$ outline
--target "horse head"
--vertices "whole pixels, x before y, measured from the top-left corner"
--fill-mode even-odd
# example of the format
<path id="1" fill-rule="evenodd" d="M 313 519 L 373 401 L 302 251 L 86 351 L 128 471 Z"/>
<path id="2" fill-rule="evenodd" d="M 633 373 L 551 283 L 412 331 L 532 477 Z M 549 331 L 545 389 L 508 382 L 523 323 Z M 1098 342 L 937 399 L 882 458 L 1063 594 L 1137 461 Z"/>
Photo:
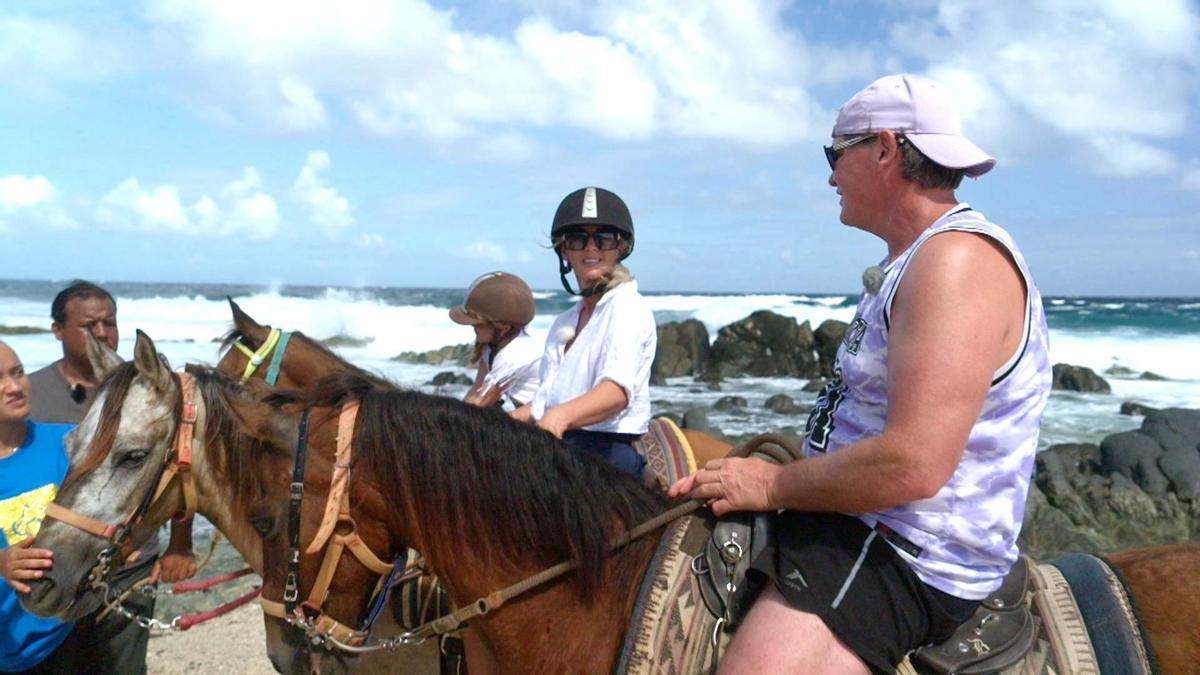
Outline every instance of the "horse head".
<path id="1" fill-rule="evenodd" d="M 262 603 L 264 610 L 269 655 L 277 670 L 284 673 L 345 672 L 356 666 L 355 649 L 365 641 L 375 617 L 382 609 L 396 564 L 403 570 L 407 549 L 405 542 L 392 534 L 393 506 L 385 495 L 357 473 L 361 468 L 351 449 L 363 421 L 357 419 L 357 398 L 347 397 L 323 399 L 321 386 L 306 403 L 313 404 L 300 423 L 292 470 L 293 484 L 303 484 L 302 490 L 274 485 L 248 508 L 248 517 L 262 537 L 264 561 Z"/>

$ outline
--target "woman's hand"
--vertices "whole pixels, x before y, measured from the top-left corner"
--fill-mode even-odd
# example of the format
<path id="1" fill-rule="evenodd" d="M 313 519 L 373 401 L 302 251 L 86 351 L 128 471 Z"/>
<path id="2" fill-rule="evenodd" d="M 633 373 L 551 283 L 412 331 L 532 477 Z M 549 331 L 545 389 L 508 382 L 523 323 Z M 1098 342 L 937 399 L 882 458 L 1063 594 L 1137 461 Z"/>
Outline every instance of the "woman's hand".
<path id="1" fill-rule="evenodd" d="M 538 427 L 546 431 L 560 440 L 568 429 L 571 421 L 561 408 L 561 405 L 547 409 L 543 416 L 537 423 Z"/>
<path id="2" fill-rule="evenodd" d="M 0 549 L 0 577 L 4 578 L 13 589 L 20 593 L 30 593 L 30 588 L 21 580 L 32 580 L 41 578 L 44 574 L 43 570 L 52 567 L 53 551 L 46 549 L 31 549 L 33 539 L 28 537 L 20 542 L 5 549 Z"/>
<path id="3" fill-rule="evenodd" d="M 528 423 L 533 423 L 531 405 L 527 403 L 510 412 L 509 414 L 511 418 L 519 422 Z"/>

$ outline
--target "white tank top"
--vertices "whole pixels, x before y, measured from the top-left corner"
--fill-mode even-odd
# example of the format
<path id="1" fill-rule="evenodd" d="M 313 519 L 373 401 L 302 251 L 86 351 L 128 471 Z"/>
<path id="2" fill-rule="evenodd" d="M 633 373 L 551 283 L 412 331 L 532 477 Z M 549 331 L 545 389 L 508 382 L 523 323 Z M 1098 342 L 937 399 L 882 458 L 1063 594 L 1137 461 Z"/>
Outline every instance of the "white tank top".
<path id="1" fill-rule="evenodd" d="M 879 530 L 925 583 L 962 599 L 982 599 L 996 589 L 1018 555 L 1017 541 L 1034 466 L 1041 419 L 1051 387 L 1052 376 L 1048 353 L 1047 330 L 1041 299 L 1024 259 L 1008 233 L 962 203 L 930 225 L 906 251 L 884 266 L 885 278 L 877 294 L 864 291 L 838 352 L 834 378 L 823 389 L 806 427 L 805 455 L 831 452 L 882 432 L 887 416 L 888 329 L 893 298 L 913 253 L 932 236 L 947 231 L 975 232 L 991 237 L 1006 248 L 1023 276 L 1027 290 L 1024 338 L 1008 362 L 994 373 L 993 381 L 955 472 L 935 496 L 876 513 L 858 514 L 863 521 Z"/>

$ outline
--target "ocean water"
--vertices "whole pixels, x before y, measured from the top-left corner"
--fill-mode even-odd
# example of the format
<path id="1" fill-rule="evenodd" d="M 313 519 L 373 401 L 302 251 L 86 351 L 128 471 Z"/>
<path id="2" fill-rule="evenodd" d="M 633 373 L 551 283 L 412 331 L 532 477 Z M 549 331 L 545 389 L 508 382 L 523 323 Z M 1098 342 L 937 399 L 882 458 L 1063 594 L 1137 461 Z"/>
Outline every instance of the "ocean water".
<path id="1" fill-rule="evenodd" d="M 109 283 L 105 286 L 117 297 L 121 355 L 131 357 L 136 328 L 148 333 L 176 367 L 188 361 L 212 364 L 219 358 L 218 341 L 232 327 L 227 295 L 261 323 L 304 332 L 317 339 L 342 338 L 335 350 L 354 363 L 387 376 L 402 385 L 460 398 L 466 387 L 435 388 L 426 383 L 445 369 L 474 374 L 467 368 L 408 364 L 391 359 L 401 352 L 428 350 L 472 340 L 472 330 L 449 321 L 446 310 L 462 301 L 463 289 L 359 287 L 275 287 L 232 285 Z M 1061 442 L 1097 442 L 1109 433 L 1138 427 L 1142 418 L 1118 414 L 1122 401 L 1135 400 L 1154 407 L 1200 407 L 1200 298 L 1052 298 L 1046 298 L 1053 361 L 1087 366 L 1106 376 L 1114 390 L 1110 395 L 1053 392 L 1043 424 L 1042 447 Z M 658 323 L 694 318 L 704 322 L 713 340 L 721 327 L 762 308 L 818 326 L 825 319 L 851 320 L 857 298 L 853 295 L 648 293 Z M 709 412 L 709 422 L 732 436 L 802 427 L 805 417 L 781 415 L 763 409 L 763 401 L 777 393 L 787 393 L 800 403 L 811 403 L 815 396 L 800 391 L 806 381 L 786 378 L 747 378 L 727 381 L 715 392 L 684 377 L 651 389 L 655 412 L 681 412 L 695 405 L 710 405 L 722 396 L 739 395 L 750 401 L 746 409 Z M 30 371 L 59 358 L 60 346 L 48 331 L 50 302 L 62 284 L 42 281 L 0 280 L 0 337 L 14 346 Z M 537 315 L 528 330 L 543 339 L 555 316 L 574 302 L 562 291 L 535 292 Z M 1167 380 L 1155 381 L 1105 374 L 1114 367 L 1163 375 Z"/>

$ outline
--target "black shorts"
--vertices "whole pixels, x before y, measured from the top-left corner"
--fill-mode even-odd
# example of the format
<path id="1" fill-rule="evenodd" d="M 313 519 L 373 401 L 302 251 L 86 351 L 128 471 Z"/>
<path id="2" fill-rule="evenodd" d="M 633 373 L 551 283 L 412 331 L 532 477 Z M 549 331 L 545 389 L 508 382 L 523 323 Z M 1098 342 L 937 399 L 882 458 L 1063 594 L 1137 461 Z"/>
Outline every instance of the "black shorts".
<path id="1" fill-rule="evenodd" d="M 857 518 L 840 514 L 783 512 L 778 516 L 776 548 L 764 550 L 753 562 L 751 572 L 769 577 L 791 607 L 819 616 L 832 633 L 869 665 L 873 672 L 891 673 L 908 652 L 920 646 L 944 640 L 973 613 L 979 603 L 951 596 L 922 582 L 911 568 L 879 534 Z"/>

